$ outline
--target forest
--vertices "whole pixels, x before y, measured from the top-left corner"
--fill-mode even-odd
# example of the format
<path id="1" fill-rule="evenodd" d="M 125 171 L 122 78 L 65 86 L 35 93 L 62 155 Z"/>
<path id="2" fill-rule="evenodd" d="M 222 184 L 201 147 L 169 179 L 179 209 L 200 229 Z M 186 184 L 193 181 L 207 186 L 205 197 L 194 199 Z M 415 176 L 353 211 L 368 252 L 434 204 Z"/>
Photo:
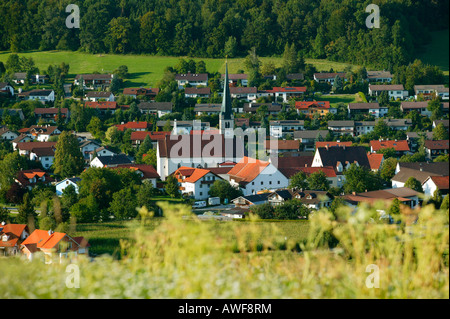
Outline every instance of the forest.
<path id="1" fill-rule="evenodd" d="M 0 4 L 0 51 L 22 52 L 32 50 L 73 50 L 98 54 L 105 53 L 123 54 L 127 53 L 172 56 L 219 57 L 244 57 L 253 47 L 259 56 L 275 56 L 283 54 L 286 45 L 293 46 L 306 58 L 324 58 L 334 61 L 373 66 L 393 71 L 397 66 L 410 64 L 431 40 L 431 32 L 448 28 L 448 17 L 449 1 L 379 0 L 323 0 L 319 1 L 303 0 L 139 0 L 87 0 L 76 3 L 72 0 L 2 0 Z M 372 3 L 379 5 L 381 18 L 379 29 L 367 29 L 365 8 Z M 66 6 L 73 3 L 80 7 L 80 29 L 66 27 Z"/>

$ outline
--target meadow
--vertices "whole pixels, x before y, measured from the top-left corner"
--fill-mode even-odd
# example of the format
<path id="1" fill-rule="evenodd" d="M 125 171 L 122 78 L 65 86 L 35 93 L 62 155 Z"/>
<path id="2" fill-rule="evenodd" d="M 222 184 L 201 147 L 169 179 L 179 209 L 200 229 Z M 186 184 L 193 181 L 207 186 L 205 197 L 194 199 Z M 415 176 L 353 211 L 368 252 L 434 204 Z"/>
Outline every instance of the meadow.
<path id="1" fill-rule="evenodd" d="M 27 58 L 32 57 L 36 65 L 41 71 L 46 70 L 49 65 L 60 64 L 63 62 L 70 65 L 68 80 L 73 80 L 77 74 L 97 72 L 104 73 L 112 72 L 122 65 L 128 66 L 129 71 L 131 78 L 124 82 L 124 87 L 154 87 L 160 81 L 163 76 L 165 68 L 169 66 L 175 66 L 181 58 L 188 59 L 192 59 L 189 57 L 170 57 L 142 55 L 87 54 L 87 53 L 68 51 L 30 51 L 18 54 Z M 331 67 L 336 71 L 342 71 L 351 64 L 312 59 L 306 59 L 306 62 L 315 65 L 319 71 L 329 71 Z M 205 62 L 208 72 L 212 73 L 217 72 L 225 73 L 225 59 L 195 58 L 191 58 L 195 61 L 203 60 Z M 228 59 L 229 73 L 236 73 L 240 70 L 246 70 L 243 64 L 244 58 Z M 276 57 L 263 57 L 259 59 L 264 63 L 270 61 L 274 63 L 276 67 L 281 66 L 282 58 Z M 0 61 L 5 63 L 11 53 L 7 52 L 0 52 Z"/>
<path id="2" fill-rule="evenodd" d="M 253 299 L 380 298 L 384 299 L 405 298 L 449 299 L 448 211 L 437 211 L 431 205 L 420 209 L 418 223 L 407 225 L 401 215 L 397 217 L 399 223 L 390 225 L 379 221 L 377 209 L 386 208 L 384 202 L 375 207 L 361 206 L 353 215 L 347 207 L 339 210 L 336 218 L 327 211 L 321 211 L 311 217 L 304 241 L 297 250 L 294 238 L 285 238 L 276 224 L 263 227 L 256 221 L 241 223 L 217 223 L 183 219 L 182 216 L 191 215 L 190 209 L 183 205 L 170 205 L 165 202 L 162 206 L 166 217 L 157 221 L 144 210 L 140 211 L 142 220 L 133 224 L 134 241 L 121 240 L 120 245 L 123 258 L 119 260 L 104 256 L 91 261 L 81 258 L 45 265 L 37 255 L 33 262 L 27 262 L 19 258 L 0 258 L 0 299 L 21 298 L 64 299 L 81 298 L 218 299 Z M 72 285 L 77 281 L 66 268 L 69 262 L 79 269 L 79 285 L 75 290 Z M 409 215 L 408 208 L 402 208 L 402 214 Z"/>

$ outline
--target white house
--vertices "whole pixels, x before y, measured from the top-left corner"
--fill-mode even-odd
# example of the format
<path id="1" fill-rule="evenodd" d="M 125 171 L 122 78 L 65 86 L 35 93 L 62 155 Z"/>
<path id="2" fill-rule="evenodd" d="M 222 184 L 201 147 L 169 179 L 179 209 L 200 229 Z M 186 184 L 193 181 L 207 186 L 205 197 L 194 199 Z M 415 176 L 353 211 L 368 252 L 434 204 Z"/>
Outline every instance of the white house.
<path id="1" fill-rule="evenodd" d="M 0 93 L 4 93 L 3 92 L 12 96 L 14 96 L 14 89 L 11 85 L 11 84 L 4 82 L 0 82 Z"/>
<path id="2" fill-rule="evenodd" d="M 120 155 L 106 156 L 99 156 L 93 159 L 90 164 L 90 167 L 102 168 L 105 167 L 116 167 L 119 165 L 127 165 L 132 164 L 131 160 L 124 154 L 118 154 Z"/>
<path id="3" fill-rule="evenodd" d="M 90 153 L 94 151 L 102 146 L 101 143 L 91 140 L 87 140 L 89 139 L 82 141 L 79 147 L 86 161 L 90 159 Z"/>
<path id="4" fill-rule="evenodd" d="M 179 89 L 183 89 L 186 84 L 190 84 L 189 85 L 194 87 L 201 86 L 207 86 L 208 84 L 208 74 L 206 73 L 198 74 L 188 73 L 186 74 L 176 74 L 175 77 L 175 81 L 177 81 Z"/>
<path id="5" fill-rule="evenodd" d="M 282 138 L 289 134 L 293 135 L 295 131 L 300 131 L 304 130 L 304 121 L 302 120 L 282 120 L 280 121 L 271 121 L 270 124 L 270 136 L 277 138 Z"/>
<path id="6" fill-rule="evenodd" d="M 424 192 L 425 195 L 429 196 L 433 196 L 436 190 L 439 189 L 442 195 L 444 196 L 448 194 L 449 194 L 449 177 L 448 175 L 446 176 L 429 176 L 422 184 L 422 188 Z"/>
<path id="7" fill-rule="evenodd" d="M 55 156 L 55 150 L 52 146 L 47 148 L 35 148 L 30 151 L 30 160 L 33 161 L 39 161 L 44 169 L 46 170 L 50 169 L 53 164 Z"/>
<path id="8" fill-rule="evenodd" d="M 244 194 L 244 196 L 257 194 L 258 192 L 265 191 L 269 191 L 278 189 L 287 188 L 289 184 L 288 178 L 279 171 L 277 167 L 271 163 L 247 157 L 244 157 L 241 161 L 229 171 L 230 184 L 236 187 L 240 187 Z"/>
<path id="9" fill-rule="evenodd" d="M 63 193 L 66 188 L 70 186 L 73 186 L 77 194 L 79 193 L 79 187 L 78 183 L 82 180 L 81 179 L 77 177 L 72 177 L 74 178 L 68 178 L 56 184 L 56 193 L 58 196 L 62 196 Z"/>
<path id="10" fill-rule="evenodd" d="M 209 191 L 214 182 L 222 179 L 217 175 L 206 169 L 186 167 L 181 167 L 174 173 L 174 177 L 178 180 L 179 184 L 181 185 L 180 190 L 182 194 L 186 194 L 191 196 L 197 200 L 205 200 L 209 198 Z"/>
<path id="11" fill-rule="evenodd" d="M 11 141 L 15 139 L 19 136 L 19 134 L 11 130 L 7 127 L 6 126 L 2 127 L 0 125 L 0 139 L 2 140 L 6 140 Z"/>
<path id="12" fill-rule="evenodd" d="M 26 100 L 36 100 L 42 102 L 42 103 L 53 102 L 55 101 L 55 94 L 54 90 L 47 90 L 35 89 L 30 91 L 24 92 L 18 94 L 19 98 L 23 98 Z"/>
<path id="13" fill-rule="evenodd" d="M 402 100 L 408 97 L 409 93 L 405 89 L 403 85 L 375 85 L 369 84 L 369 95 L 372 96 L 378 96 L 382 94 L 384 92 L 388 92 L 389 98 L 392 99 L 400 99 Z"/>
<path id="14" fill-rule="evenodd" d="M 91 91 L 86 94 L 86 98 L 88 101 L 97 102 L 101 100 L 105 101 L 114 102 L 115 100 L 114 94 L 110 92 L 105 92 Z"/>

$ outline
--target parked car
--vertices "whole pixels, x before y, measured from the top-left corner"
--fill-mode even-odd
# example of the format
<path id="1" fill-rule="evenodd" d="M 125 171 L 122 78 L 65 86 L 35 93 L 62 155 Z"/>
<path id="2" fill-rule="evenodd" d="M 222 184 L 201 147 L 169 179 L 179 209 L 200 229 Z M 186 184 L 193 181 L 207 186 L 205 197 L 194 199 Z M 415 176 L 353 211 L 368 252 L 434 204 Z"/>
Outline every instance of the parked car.
<path id="1" fill-rule="evenodd" d="M 207 206 L 206 201 L 197 201 L 197 203 L 196 201 L 192 207 L 193 208 L 203 208 Z"/>

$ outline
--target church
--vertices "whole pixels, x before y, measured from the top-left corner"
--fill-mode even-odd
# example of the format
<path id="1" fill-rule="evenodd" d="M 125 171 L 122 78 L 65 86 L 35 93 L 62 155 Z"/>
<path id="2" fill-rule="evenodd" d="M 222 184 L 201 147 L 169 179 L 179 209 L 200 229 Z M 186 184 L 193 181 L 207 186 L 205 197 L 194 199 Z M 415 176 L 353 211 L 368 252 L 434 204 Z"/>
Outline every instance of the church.
<path id="1" fill-rule="evenodd" d="M 234 135 L 234 118 L 228 78 L 228 68 L 226 63 L 226 69 L 224 83 L 223 99 L 219 119 L 219 135 L 214 131 L 212 133 L 207 130 L 196 132 L 186 135 L 168 135 L 163 139 L 158 141 L 157 150 L 157 171 L 163 181 L 181 167 L 204 168 L 213 168 L 226 166 L 233 166 L 240 161 L 246 154 L 243 140 Z"/>

